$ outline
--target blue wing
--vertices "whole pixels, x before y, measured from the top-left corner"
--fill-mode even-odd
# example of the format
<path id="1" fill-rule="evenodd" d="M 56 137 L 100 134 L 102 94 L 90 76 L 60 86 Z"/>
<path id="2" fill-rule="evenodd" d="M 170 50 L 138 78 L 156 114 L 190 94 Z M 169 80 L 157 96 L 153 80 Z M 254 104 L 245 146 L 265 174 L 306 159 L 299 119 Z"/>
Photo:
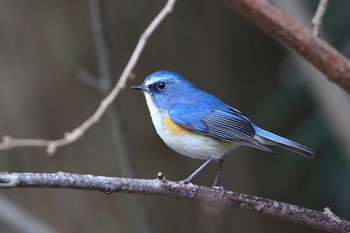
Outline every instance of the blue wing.
<path id="1" fill-rule="evenodd" d="M 168 114 L 171 120 L 184 127 L 205 135 L 246 146 L 252 147 L 269 152 L 273 153 L 270 149 L 266 147 L 254 138 L 255 134 L 255 129 L 249 119 L 244 116 L 237 110 L 217 100 L 213 101 L 193 101 L 189 100 L 183 103 L 177 103 L 172 105 L 168 110 Z"/>

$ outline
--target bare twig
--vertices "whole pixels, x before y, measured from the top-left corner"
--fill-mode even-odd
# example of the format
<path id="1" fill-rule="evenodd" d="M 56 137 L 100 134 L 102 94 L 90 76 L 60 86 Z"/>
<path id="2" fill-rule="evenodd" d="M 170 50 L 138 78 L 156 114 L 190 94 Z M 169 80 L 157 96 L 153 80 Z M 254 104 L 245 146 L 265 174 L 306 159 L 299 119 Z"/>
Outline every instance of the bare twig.
<path id="1" fill-rule="evenodd" d="M 106 17 L 105 12 L 105 0 L 90 0 L 89 2 L 91 17 L 92 30 L 96 48 L 99 73 L 99 78 L 94 77 L 86 72 L 79 78 L 90 84 L 94 84 L 94 87 L 103 94 L 107 94 L 113 87 L 113 78 L 112 59 L 110 42 L 108 38 Z M 111 125 L 110 130 L 114 148 L 117 156 L 119 166 L 122 176 L 127 177 L 135 177 L 135 173 L 132 166 L 122 131 L 120 115 L 115 104 L 106 111 Z M 144 201 L 141 196 L 131 196 L 127 199 L 130 203 L 130 210 L 134 217 L 135 222 L 139 232 L 149 233 L 154 232 L 154 228 L 149 221 L 151 214 Z"/>
<path id="2" fill-rule="evenodd" d="M 313 210 L 285 203 L 254 196 L 250 195 L 237 193 L 232 191 L 225 191 L 209 187 L 190 184 L 188 185 L 180 185 L 179 183 L 166 180 L 162 174 L 158 174 L 157 179 L 138 179 L 96 176 L 90 175 L 72 174 L 60 172 L 56 173 L 10 173 L 2 172 L 0 175 L 0 188 L 15 188 L 19 187 L 46 188 L 76 189 L 83 190 L 98 191 L 110 194 L 116 192 L 139 194 L 167 196 L 171 197 L 198 200 L 220 204 L 230 207 L 245 209 L 289 221 L 332 232 L 338 232 L 345 233 L 350 231 L 350 221 L 339 217 L 331 212 L 329 208 L 325 208 L 323 212 Z M 13 185 L 5 185 L 9 183 Z"/>
<path id="3" fill-rule="evenodd" d="M 329 0 L 320 0 L 319 3 L 317 10 L 314 16 L 311 21 L 314 27 L 313 30 L 314 35 L 317 37 L 319 37 L 322 29 L 323 19 L 324 16 L 326 12 L 328 6 Z"/>
<path id="4" fill-rule="evenodd" d="M 4 136 L 3 141 L 0 145 L 0 150 L 2 150 L 17 147 L 47 147 L 47 153 L 50 155 L 54 154 L 57 148 L 63 146 L 70 144 L 76 141 L 83 136 L 88 129 L 93 125 L 99 121 L 102 115 L 103 115 L 119 93 L 125 86 L 129 76 L 132 70 L 135 66 L 143 50 L 148 39 L 152 34 L 158 26 L 164 19 L 172 10 L 176 0 L 168 0 L 164 7 L 155 18 L 142 34 L 134 51 L 126 66 L 119 79 L 115 86 L 105 99 L 102 100 L 99 106 L 93 115 L 83 122 L 79 127 L 74 129 L 70 132 L 65 133 L 64 137 L 60 139 L 55 140 L 37 139 L 18 139 L 7 136 Z"/>
<path id="5" fill-rule="evenodd" d="M 336 83 L 341 87 L 348 92 L 350 92 L 350 61 L 324 41 L 316 36 L 311 32 L 296 23 L 286 14 L 275 7 L 265 0 L 223 0 L 238 11 L 271 36 L 281 42 L 289 48 L 293 50 L 303 57 L 328 77 L 328 79 Z"/>

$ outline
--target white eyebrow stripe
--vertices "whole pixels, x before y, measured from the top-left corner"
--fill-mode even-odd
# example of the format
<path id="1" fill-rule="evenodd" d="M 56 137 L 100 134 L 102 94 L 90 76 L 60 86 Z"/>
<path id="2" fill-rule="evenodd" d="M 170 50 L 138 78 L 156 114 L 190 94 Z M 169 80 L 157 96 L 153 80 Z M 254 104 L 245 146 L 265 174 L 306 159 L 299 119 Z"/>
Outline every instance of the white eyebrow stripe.
<path id="1" fill-rule="evenodd" d="M 159 77 L 155 77 L 151 79 L 150 79 L 145 82 L 145 86 L 149 86 L 159 81 L 161 79 Z"/>

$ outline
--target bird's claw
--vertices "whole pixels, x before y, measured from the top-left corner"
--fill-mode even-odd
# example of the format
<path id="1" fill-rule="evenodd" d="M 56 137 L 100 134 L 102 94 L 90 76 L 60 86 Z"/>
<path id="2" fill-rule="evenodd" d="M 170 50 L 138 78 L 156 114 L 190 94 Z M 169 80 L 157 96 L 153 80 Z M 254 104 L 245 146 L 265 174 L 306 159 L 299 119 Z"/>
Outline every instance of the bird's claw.
<path id="1" fill-rule="evenodd" d="M 220 190 L 221 192 L 220 197 L 222 197 L 222 196 L 225 192 L 225 190 L 223 186 L 212 186 L 213 189 Z"/>
<path id="2" fill-rule="evenodd" d="M 191 182 L 189 180 L 185 179 L 177 182 L 181 185 L 184 185 L 191 184 Z"/>
<path id="3" fill-rule="evenodd" d="M 192 186 L 193 190 L 193 192 L 191 196 L 189 197 L 191 198 L 195 196 L 197 192 L 197 186 L 192 183 L 187 179 L 183 180 L 182 180 L 178 182 L 178 184 L 183 185 L 188 185 Z"/>

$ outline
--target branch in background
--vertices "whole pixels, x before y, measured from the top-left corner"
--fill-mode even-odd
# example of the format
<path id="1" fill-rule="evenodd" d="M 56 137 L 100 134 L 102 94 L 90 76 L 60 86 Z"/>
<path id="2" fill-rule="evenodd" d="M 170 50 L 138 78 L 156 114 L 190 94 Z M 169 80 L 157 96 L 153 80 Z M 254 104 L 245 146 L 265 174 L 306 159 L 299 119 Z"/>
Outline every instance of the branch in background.
<path id="1" fill-rule="evenodd" d="M 59 233 L 48 225 L 42 221 L 41 221 L 34 216 L 33 212 L 28 212 L 18 206 L 11 200 L 7 198 L 3 195 L 0 195 L 0 207 L 1 205 L 0 212 L 1 224 L 5 224 L 9 226 L 15 232 L 38 233 Z"/>
<path id="2" fill-rule="evenodd" d="M 56 173 L 10 173 L 2 172 L 0 175 L 0 188 L 16 188 L 20 187 L 43 188 L 51 188 L 72 189 L 98 191 L 110 194 L 116 192 L 149 195 L 155 195 L 212 202 L 230 207 L 245 209 L 289 221 L 332 232 L 339 232 L 343 233 L 350 232 L 350 221 L 339 217 L 332 213 L 329 208 L 325 208 L 323 212 L 313 210 L 272 200 L 267 199 L 250 195 L 237 193 L 232 191 L 225 191 L 218 189 L 190 184 L 186 185 L 181 185 L 177 182 L 167 181 L 161 173 L 158 174 L 157 179 L 137 179 L 110 177 L 88 175 L 72 174 L 60 172 Z"/>
<path id="3" fill-rule="evenodd" d="M 319 106 L 322 113 L 332 130 L 332 135 L 334 135 L 336 141 L 343 151 L 341 154 L 347 161 L 350 165 L 350 126 L 349 121 L 350 111 L 349 98 L 350 96 L 336 85 L 329 85 L 329 82 L 323 78 L 324 75 L 320 73 L 317 69 L 313 69 L 307 61 L 299 58 L 296 53 L 291 53 L 287 56 L 295 63 L 296 67 L 306 79 L 315 102 Z M 291 17 L 299 19 L 297 20 L 303 24 L 307 24 L 312 16 L 308 10 L 307 12 L 307 2 L 303 1 L 296 1 L 274 0 L 273 3 L 287 12 Z M 323 38 L 327 38 L 327 33 L 325 30 Z M 342 52 L 347 53 L 343 49 Z"/>
<path id="4" fill-rule="evenodd" d="M 89 0 L 90 16 L 92 33 L 95 44 L 99 74 L 99 78 L 95 77 L 84 70 L 78 70 L 78 78 L 79 78 L 88 85 L 98 90 L 103 94 L 108 94 L 113 87 L 112 84 L 113 80 L 112 63 L 111 55 L 110 53 L 111 49 L 110 42 L 108 38 L 106 18 L 105 11 L 105 0 Z"/>
<path id="5" fill-rule="evenodd" d="M 350 91 L 350 61 L 342 55 L 323 40 L 317 37 L 311 32 L 296 23 L 286 14 L 275 7 L 265 0 L 223 0 L 267 33 L 274 38 L 278 40 L 289 48 L 296 52 L 307 60 L 326 75 L 328 79 L 336 83 L 349 93 Z"/>
<path id="6" fill-rule="evenodd" d="M 314 27 L 313 30 L 314 35 L 317 37 L 319 37 L 322 30 L 323 18 L 326 12 L 328 6 L 329 0 L 320 0 L 317 10 L 314 17 L 312 19 L 312 21 L 311 21 Z"/>
<path id="7" fill-rule="evenodd" d="M 113 88 L 113 74 L 111 50 L 110 42 L 108 38 L 106 15 L 105 10 L 106 8 L 104 0 L 90 0 L 89 2 L 91 18 L 92 31 L 95 43 L 99 73 L 99 78 L 94 77 L 87 72 L 79 72 L 81 80 L 93 87 L 104 96 Z M 123 135 L 120 116 L 115 103 L 107 111 L 107 115 L 109 120 L 111 137 L 113 142 L 113 146 L 117 156 L 119 168 L 123 177 L 135 177 L 135 173 L 131 163 L 130 158 Z M 154 228 L 148 220 L 152 216 L 143 199 L 139 196 L 130 196 L 128 199 L 131 213 L 134 218 L 134 222 L 136 225 L 139 232 L 149 233 L 154 232 Z"/>
<path id="8" fill-rule="evenodd" d="M 13 138 L 9 136 L 4 136 L 3 141 L 0 145 L 0 150 L 3 150 L 16 147 L 47 147 L 47 153 L 50 155 L 54 154 L 57 148 L 60 147 L 65 146 L 74 142 L 81 138 L 89 128 L 99 121 L 102 116 L 103 115 L 122 89 L 125 87 L 126 83 L 142 52 L 144 48 L 146 43 L 155 30 L 164 19 L 172 10 L 176 0 L 168 0 L 166 4 L 156 17 L 146 29 L 141 36 L 139 41 L 134 51 L 118 81 L 115 86 L 105 99 L 102 100 L 99 106 L 93 115 L 82 123 L 78 128 L 74 129 L 70 132 L 67 132 L 63 138 L 55 140 L 37 139 L 19 139 Z"/>

